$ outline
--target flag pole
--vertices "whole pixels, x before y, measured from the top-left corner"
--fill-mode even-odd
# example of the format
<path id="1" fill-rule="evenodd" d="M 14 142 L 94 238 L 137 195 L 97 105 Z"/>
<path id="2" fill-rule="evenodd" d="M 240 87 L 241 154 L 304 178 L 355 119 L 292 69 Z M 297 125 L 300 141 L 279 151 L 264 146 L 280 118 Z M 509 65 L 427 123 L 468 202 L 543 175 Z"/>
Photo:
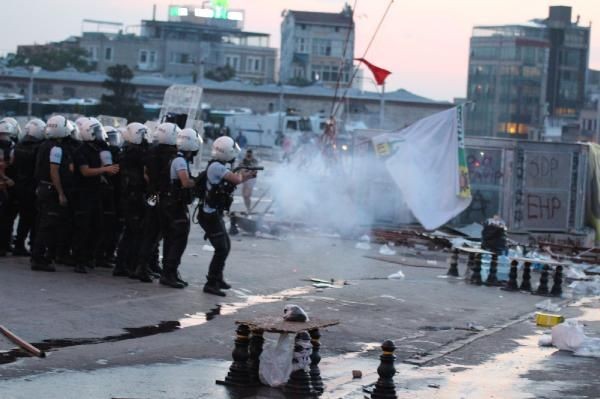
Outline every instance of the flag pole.
<path id="1" fill-rule="evenodd" d="M 382 87 L 380 103 L 379 124 L 379 128 L 383 130 L 384 125 L 385 109 L 385 82 L 383 82 Z"/>

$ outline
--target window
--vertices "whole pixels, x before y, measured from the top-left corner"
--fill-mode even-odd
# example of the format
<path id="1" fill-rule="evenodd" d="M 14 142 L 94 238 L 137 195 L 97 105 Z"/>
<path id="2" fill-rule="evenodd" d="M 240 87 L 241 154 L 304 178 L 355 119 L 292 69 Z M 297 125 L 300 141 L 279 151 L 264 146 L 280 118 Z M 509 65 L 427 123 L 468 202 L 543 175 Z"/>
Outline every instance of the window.
<path id="1" fill-rule="evenodd" d="M 307 40 L 305 38 L 299 37 L 300 38 L 296 38 L 296 52 L 301 53 L 308 53 L 308 49 L 306 44 Z"/>
<path id="2" fill-rule="evenodd" d="M 87 48 L 88 54 L 88 58 L 89 58 L 94 61 L 98 60 L 98 48 L 95 46 L 91 46 Z"/>
<path id="3" fill-rule="evenodd" d="M 225 64 L 231 66 L 234 70 L 239 71 L 240 67 L 240 60 L 239 56 L 235 55 L 226 55 L 225 58 Z"/>
<path id="4" fill-rule="evenodd" d="M 151 71 L 156 69 L 158 60 L 156 51 L 144 50 L 140 50 L 138 60 L 138 69 L 146 71 Z"/>
<path id="5" fill-rule="evenodd" d="M 149 63 L 153 65 L 156 64 L 156 51 L 151 51 L 149 54 Z"/>
<path id="6" fill-rule="evenodd" d="M 144 50 L 140 50 L 139 57 L 139 63 L 142 64 L 146 64 L 148 61 L 148 51 Z"/>
<path id="7" fill-rule="evenodd" d="M 171 63 L 180 64 L 188 64 L 193 63 L 193 59 L 189 53 L 185 53 L 171 52 L 171 56 L 170 61 Z"/>
<path id="8" fill-rule="evenodd" d="M 258 73 L 262 71 L 262 65 L 261 58 L 257 57 L 247 57 L 246 62 L 246 72 L 253 73 Z"/>
<path id="9" fill-rule="evenodd" d="M 313 39 L 312 44 L 312 54 L 315 55 L 327 56 L 331 56 L 331 51 L 332 45 L 331 40 L 327 39 Z"/>
<path id="10" fill-rule="evenodd" d="M 113 49 L 110 47 L 106 47 L 105 50 L 104 59 L 107 61 L 112 61 L 113 59 Z"/>
<path id="11" fill-rule="evenodd" d="M 304 68 L 300 67 L 294 67 L 293 76 L 296 78 L 303 78 L 305 77 L 305 73 Z"/>

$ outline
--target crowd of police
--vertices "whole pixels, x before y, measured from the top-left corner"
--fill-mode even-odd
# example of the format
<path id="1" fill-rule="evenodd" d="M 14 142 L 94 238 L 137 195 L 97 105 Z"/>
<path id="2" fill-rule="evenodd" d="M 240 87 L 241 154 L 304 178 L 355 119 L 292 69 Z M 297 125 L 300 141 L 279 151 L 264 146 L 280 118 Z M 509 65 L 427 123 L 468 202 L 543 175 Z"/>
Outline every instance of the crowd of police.
<path id="1" fill-rule="evenodd" d="M 102 125 L 96 118 L 82 117 L 73 122 L 59 114 L 45 122 L 39 119 L 29 120 L 22 133 L 16 120 L 9 118 L 0 119 L 0 256 L 30 256 L 31 270 L 53 272 L 56 264 L 72 266 L 77 273 L 87 273 L 94 268 L 112 268 L 112 275 L 128 277 L 149 283 L 155 280 L 168 287 L 183 288 L 189 284 L 182 279 L 178 269 L 187 244 L 190 227 L 189 207 L 195 195 L 199 198 L 198 221 L 215 250 L 208 271 L 204 292 L 222 296 L 230 286 L 223 278 L 223 272 L 231 244 L 223 220 L 223 214 L 230 207 L 235 186 L 254 177 L 256 172 L 230 170 L 239 150 L 232 138 L 224 136 L 214 141 L 207 169 L 195 178 L 191 175 L 190 164 L 201 148 L 202 139 L 194 129 L 181 129 L 174 123 L 163 123 L 150 135 L 145 125 L 133 122 L 121 130 Z M 162 265 L 158 260 L 162 241 Z"/>

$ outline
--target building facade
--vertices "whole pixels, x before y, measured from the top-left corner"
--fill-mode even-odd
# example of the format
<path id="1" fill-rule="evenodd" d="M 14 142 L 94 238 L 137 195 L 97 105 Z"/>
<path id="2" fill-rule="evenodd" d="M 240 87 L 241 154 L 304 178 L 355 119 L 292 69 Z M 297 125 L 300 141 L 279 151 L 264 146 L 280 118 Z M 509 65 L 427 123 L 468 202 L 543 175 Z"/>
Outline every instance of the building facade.
<path id="1" fill-rule="evenodd" d="M 281 27 L 280 81 L 284 83 L 300 83 L 321 82 L 326 86 L 332 87 L 336 85 L 339 79 L 341 84 L 346 86 L 350 83 L 352 76 L 354 54 L 355 30 L 353 18 L 353 11 L 347 4 L 341 13 L 310 12 L 289 10 L 285 12 Z"/>
<path id="2" fill-rule="evenodd" d="M 96 66 L 96 71 L 103 72 L 112 65 L 125 64 L 137 73 L 157 73 L 167 76 L 194 76 L 196 81 L 200 81 L 206 72 L 228 65 L 235 70 L 235 76 L 241 80 L 250 81 L 257 83 L 269 83 L 275 81 L 277 50 L 269 46 L 270 35 L 263 33 L 247 32 L 243 30 L 243 11 L 229 11 L 229 15 L 235 12 L 235 20 L 211 16 L 211 9 L 201 9 L 190 6 L 170 6 L 168 21 L 142 20 L 140 34 L 84 32 L 79 39 L 79 46 L 87 50 L 90 59 Z"/>
<path id="3" fill-rule="evenodd" d="M 528 139 L 560 140 L 564 129 L 571 130 L 585 104 L 585 86 L 589 53 L 589 27 L 580 27 L 577 22 L 571 22 L 571 7 L 550 7 L 549 17 L 518 25 L 480 26 L 474 28 L 470 43 L 469 70 L 467 97 L 474 105 L 467 116 L 467 134 L 474 136 L 506 137 Z"/>

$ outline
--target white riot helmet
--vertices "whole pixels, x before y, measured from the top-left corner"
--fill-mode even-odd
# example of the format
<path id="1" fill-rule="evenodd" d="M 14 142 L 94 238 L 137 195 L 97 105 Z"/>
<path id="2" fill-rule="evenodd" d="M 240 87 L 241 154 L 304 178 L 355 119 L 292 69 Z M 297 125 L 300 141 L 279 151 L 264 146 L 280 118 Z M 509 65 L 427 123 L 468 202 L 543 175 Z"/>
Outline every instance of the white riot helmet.
<path id="1" fill-rule="evenodd" d="M 75 122 L 68 120 L 67 122 L 70 134 L 70 137 L 74 140 L 81 141 L 79 125 Z"/>
<path id="2" fill-rule="evenodd" d="M 31 137 L 32 139 L 39 140 L 43 140 L 45 137 L 45 133 L 46 123 L 40 119 L 36 118 L 31 120 L 26 124 L 24 129 L 25 133 L 25 136 Z"/>
<path id="3" fill-rule="evenodd" d="M 230 162 L 234 160 L 238 156 L 240 152 L 240 148 L 234 141 L 231 137 L 227 136 L 223 136 L 218 138 L 213 142 L 211 154 L 212 158 L 222 162 Z"/>
<path id="4" fill-rule="evenodd" d="M 173 123 L 167 123 L 163 123 L 158 126 L 156 134 L 156 137 L 159 144 L 172 145 L 177 145 L 177 137 L 180 130 L 178 126 Z"/>
<path id="5" fill-rule="evenodd" d="M 133 122 L 128 125 L 127 129 L 123 135 L 124 140 L 129 143 L 138 145 L 142 143 L 146 137 L 148 131 L 146 126 L 142 124 L 137 122 Z"/>
<path id="6" fill-rule="evenodd" d="M 107 126 L 105 129 L 107 136 L 107 140 L 110 146 L 119 147 L 121 147 L 123 142 L 121 134 L 117 129 L 111 126 Z"/>
<path id="7" fill-rule="evenodd" d="M 6 119 L 8 119 L 9 118 L 5 118 L 1 120 L 0 121 L 0 140 L 5 141 L 10 141 L 11 137 L 14 137 L 18 135 L 18 132 L 15 125 Z"/>
<path id="8" fill-rule="evenodd" d="M 80 131 L 80 135 L 83 141 L 106 141 L 107 137 L 105 130 L 101 124 L 97 119 L 93 118 L 89 118 L 83 122 Z"/>
<path id="9" fill-rule="evenodd" d="M 4 117 L 0 122 L 4 122 L 9 124 L 13 126 L 15 130 L 11 133 L 8 134 L 13 138 L 20 138 L 22 134 L 20 126 L 17 120 L 11 117 Z"/>
<path id="10" fill-rule="evenodd" d="M 68 137 L 70 133 L 67 120 L 63 115 L 57 115 L 52 117 L 47 121 L 46 128 L 46 137 L 53 139 Z"/>
<path id="11" fill-rule="evenodd" d="M 186 128 L 179 133 L 177 137 L 177 147 L 179 151 L 192 152 L 197 152 L 201 149 L 202 141 L 195 130 L 190 128 Z"/>

